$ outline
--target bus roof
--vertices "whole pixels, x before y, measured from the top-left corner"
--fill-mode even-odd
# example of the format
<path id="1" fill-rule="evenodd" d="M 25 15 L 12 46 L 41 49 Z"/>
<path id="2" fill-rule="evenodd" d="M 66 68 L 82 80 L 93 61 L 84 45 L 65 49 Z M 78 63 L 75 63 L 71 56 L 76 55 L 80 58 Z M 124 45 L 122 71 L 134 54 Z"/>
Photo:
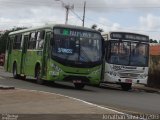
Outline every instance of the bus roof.
<path id="1" fill-rule="evenodd" d="M 52 29 L 54 27 L 59 27 L 64 28 L 62 27 L 67 28 L 74 29 L 83 30 L 95 32 L 101 33 L 95 30 L 90 28 L 84 27 L 73 25 L 59 24 L 49 24 L 51 25 L 46 25 L 39 27 L 30 28 L 16 31 L 10 33 L 9 35 L 15 35 L 13 34 L 23 33 L 27 32 L 32 31 L 43 29 Z"/>
<path id="2" fill-rule="evenodd" d="M 107 33 L 103 33 L 102 35 L 105 40 L 111 40 L 109 39 L 113 40 L 111 39 L 118 40 L 126 40 L 133 41 L 142 42 L 149 43 L 149 36 L 143 34 L 130 32 L 125 32 L 119 31 L 121 32 L 117 31 L 111 31 Z"/>
<path id="3" fill-rule="evenodd" d="M 102 35 L 103 35 L 109 34 L 113 32 L 117 33 L 115 32 L 120 33 L 127 33 L 140 35 L 147 36 L 149 36 L 144 34 L 134 32 L 124 31 L 110 31 L 108 32 L 103 32 Z"/>

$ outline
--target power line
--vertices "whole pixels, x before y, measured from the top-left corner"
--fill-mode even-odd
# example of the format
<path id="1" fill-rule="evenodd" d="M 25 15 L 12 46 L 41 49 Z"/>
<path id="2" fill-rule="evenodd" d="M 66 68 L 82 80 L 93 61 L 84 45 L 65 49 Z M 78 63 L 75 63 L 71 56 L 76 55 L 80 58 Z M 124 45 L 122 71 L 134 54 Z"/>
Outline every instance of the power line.
<path id="1" fill-rule="evenodd" d="M 119 27 L 119 29 L 123 29 L 135 31 L 149 32 L 160 32 L 160 31 L 152 30 L 144 30 L 132 29 L 129 27 L 133 27 L 135 26 L 132 26 L 128 27 Z M 113 27 L 111 25 L 107 25 L 103 23 L 99 22 L 98 23 L 97 21 L 87 17 L 85 18 L 88 19 L 88 20 L 96 22 L 96 24 L 99 23 L 98 24 L 108 27 Z"/>
<path id="2" fill-rule="evenodd" d="M 108 7 L 106 6 L 87 6 L 87 8 L 91 7 L 96 8 L 108 8 L 106 9 L 110 8 L 108 9 L 112 8 L 115 9 L 116 8 L 120 9 L 124 9 L 126 8 L 121 8 L 109 6 Z M 158 32 L 160 31 L 146 30 L 134 30 L 129 27 L 128 28 L 126 27 L 125 29 L 136 31 L 140 31 L 151 32 Z M 87 17 L 87 19 L 90 19 L 92 21 L 94 21 L 99 24 L 109 27 L 113 27 L 111 25 L 107 25 L 103 23 L 98 22 L 92 19 L 92 20 L 90 18 Z M 71 9 L 71 11 L 78 19 L 82 20 L 82 18 L 76 13 Z M 18 3 L 22 4 L 26 4 L 27 2 L 23 2 L 25 1 L 21 2 L 12 2 L 10 1 L 11 4 Z M 140 7 L 140 6 L 137 8 L 145 8 L 148 6 L 144 7 Z M 37 2 L 40 3 L 49 3 L 47 2 Z M 136 8 L 134 7 L 129 7 L 127 8 L 126 6 L 127 10 L 128 8 Z M 33 22 L 36 23 L 43 23 L 41 22 Z M 124 27 L 120 27 L 120 30 L 122 28 L 123 30 Z M 22 22 L 18 23 L 21 24 L 22 24 Z M 4 23 L 6 22 L 2 22 L 0 23 Z M 28 2 L 28 3 L 32 3 L 30 2 Z M 155 8 L 153 5 L 152 8 L 154 7 Z M 68 8 L 67 6 L 66 10 Z M 92 5 L 94 5 L 93 3 Z M 64 7 L 66 7 L 65 5 Z M 81 8 L 80 6 L 79 8 Z M 159 6 L 158 8 L 160 8 Z"/>
<path id="3" fill-rule="evenodd" d="M 97 6 L 97 4 L 89 4 L 88 3 L 87 8 L 101 8 L 105 9 L 103 8 L 110 9 L 135 9 L 133 8 L 140 9 L 151 9 L 151 8 L 155 9 L 159 9 L 160 8 L 160 4 L 159 7 L 156 3 L 155 5 L 157 6 L 151 6 L 155 4 L 149 4 L 149 6 L 133 6 L 135 5 L 131 6 L 127 6 L 127 4 L 108 4 L 108 6 L 106 3 L 106 6 Z M 56 5 L 58 5 L 58 3 L 50 1 L 46 2 L 48 1 L 43 2 L 45 1 L 34 2 L 26 1 L 5 1 L 1 3 L 0 6 L 5 7 L 6 7 L 5 3 L 7 3 L 7 7 L 8 5 L 10 6 L 19 5 L 17 4 L 22 5 L 38 5 L 36 4 L 40 5 L 49 6 L 53 6 L 54 3 L 55 6 L 53 7 L 60 7 Z M 78 8 L 83 8 L 83 5 L 77 4 L 75 4 L 75 7 Z M 116 5 L 118 6 L 122 6 L 121 7 L 115 7 Z M 52 4 L 47 4 L 50 3 Z M 138 3 L 137 5 L 139 5 Z M 140 5 L 142 5 L 141 3 Z M 124 5 L 124 8 L 123 6 Z"/>
<path id="4" fill-rule="evenodd" d="M 71 11 L 78 19 L 82 21 L 82 18 L 76 13 L 72 10 Z"/>
<path id="5" fill-rule="evenodd" d="M 7 21 L 9 22 L 0 22 L 1 23 L 7 23 L 5 24 L 12 23 L 12 27 L 13 25 L 13 23 L 21 24 L 25 24 L 36 23 L 46 24 L 47 23 L 54 23 L 57 21 L 49 21 L 35 22 L 21 22 L 9 21 L 11 22 Z M 128 27 L 119 27 L 119 29 L 122 29 L 136 31 L 149 32 L 160 32 L 160 31 L 156 30 L 144 30 L 132 29 Z M 112 27 L 112 25 L 107 25 L 103 23 L 99 22 L 98 22 L 95 20 L 91 19 L 93 18 L 90 18 L 87 17 L 85 18 L 96 23 L 97 24 L 102 25 L 108 27 Z M 135 26 L 131 26 L 129 27 L 133 27 Z M 0 25 L 1 25 L 2 24 L 0 24 Z"/>
<path id="6" fill-rule="evenodd" d="M 86 7 L 86 0 L 84 3 L 83 13 L 83 17 L 82 18 L 76 13 L 72 10 L 71 11 L 78 19 L 82 21 L 82 25 L 84 28 L 85 15 L 85 13 L 86 9 L 85 11 Z"/>

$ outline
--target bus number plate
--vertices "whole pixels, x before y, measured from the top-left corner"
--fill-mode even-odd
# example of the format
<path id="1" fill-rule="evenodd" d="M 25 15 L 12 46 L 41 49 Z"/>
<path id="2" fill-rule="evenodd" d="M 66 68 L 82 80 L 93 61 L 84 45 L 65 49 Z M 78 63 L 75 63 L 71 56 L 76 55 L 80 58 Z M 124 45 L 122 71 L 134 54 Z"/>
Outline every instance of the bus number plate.
<path id="1" fill-rule="evenodd" d="M 125 82 L 128 83 L 132 83 L 132 80 L 130 79 L 126 79 Z"/>

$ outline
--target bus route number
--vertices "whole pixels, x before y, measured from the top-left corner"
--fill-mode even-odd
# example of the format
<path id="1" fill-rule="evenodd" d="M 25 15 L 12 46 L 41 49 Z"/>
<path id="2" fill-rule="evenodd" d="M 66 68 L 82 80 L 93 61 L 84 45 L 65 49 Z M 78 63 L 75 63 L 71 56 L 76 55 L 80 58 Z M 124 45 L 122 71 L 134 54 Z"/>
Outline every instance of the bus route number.
<path id="1" fill-rule="evenodd" d="M 62 48 L 58 48 L 58 53 L 63 53 L 72 54 L 73 52 L 73 50 L 71 49 Z"/>

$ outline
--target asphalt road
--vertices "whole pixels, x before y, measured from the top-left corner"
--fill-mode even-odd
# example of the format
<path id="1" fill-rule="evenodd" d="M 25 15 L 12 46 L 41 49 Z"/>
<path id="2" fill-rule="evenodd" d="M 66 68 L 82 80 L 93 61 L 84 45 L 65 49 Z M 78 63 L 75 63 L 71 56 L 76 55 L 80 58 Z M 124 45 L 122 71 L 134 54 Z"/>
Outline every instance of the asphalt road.
<path id="1" fill-rule="evenodd" d="M 12 74 L 4 72 L 4 71 L 1 67 L 0 70 L 0 85 L 14 86 L 14 87 L 26 89 L 43 91 L 61 94 L 73 97 L 87 101 L 96 104 L 113 109 L 119 111 L 131 114 L 142 113 L 155 114 L 159 114 L 160 112 L 160 94 L 158 93 L 151 93 L 141 90 L 122 91 L 117 87 L 103 87 L 99 88 L 90 86 L 84 86 L 86 87 L 82 90 L 75 90 L 73 85 L 70 83 L 54 83 L 48 82 L 44 84 L 46 85 L 40 85 L 36 84 L 35 80 L 27 79 L 26 81 L 13 79 Z"/>

